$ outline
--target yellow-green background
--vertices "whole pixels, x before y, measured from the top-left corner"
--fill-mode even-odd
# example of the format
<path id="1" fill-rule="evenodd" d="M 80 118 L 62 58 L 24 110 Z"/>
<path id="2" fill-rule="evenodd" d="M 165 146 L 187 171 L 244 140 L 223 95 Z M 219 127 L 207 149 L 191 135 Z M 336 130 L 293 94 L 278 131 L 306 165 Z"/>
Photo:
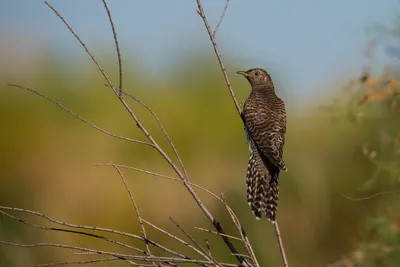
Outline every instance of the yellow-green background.
<path id="1" fill-rule="evenodd" d="M 284 74 L 277 74 L 276 84 L 277 94 L 287 100 L 288 126 L 285 158 L 289 171 L 281 174 L 281 187 L 278 218 L 290 266 L 326 266 L 345 257 L 349 258 L 348 266 L 400 266 L 399 217 L 399 195 L 385 195 L 362 201 L 351 201 L 340 194 L 358 197 L 368 196 L 381 191 L 397 191 L 399 180 L 399 148 L 395 141 L 399 136 L 399 111 L 388 109 L 383 100 L 359 107 L 357 100 L 349 100 L 348 95 L 360 97 L 359 93 L 349 92 L 348 80 L 333 77 L 334 82 L 323 86 L 332 93 L 324 98 L 317 98 L 306 105 L 299 106 L 288 96 L 297 89 L 284 87 Z M 78 121 L 52 104 L 26 91 L 5 85 L 11 83 L 29 87 L 50 96 L 78 114 L 110 132 L 138 139 L 146 139 L 112 93 L 94 66 L 89 68 L 69 63 L 65 65 L 63 59 L 49 53 L 39 55 L 38 64 L 0 73 L 0 205 L 36 210 L 62 221 L 106 227 L 140 234 L 140 228 L 128 195 L 115 170 L 110 167 L 95 167 L 95 164 L 111 162 L 132 166 L 168 175 L 174 175 L 171 169 L 156 151 L 148 147 L 111 138 Z M 265 220 L 256 221 L 247 205 L 245 195 L 245 176 L 248 157 L 248 151 L 242 124 L 237 114 L 210 46 L 197 54 L 176 62 L 167 69 L 169 78 L 160 81 L 153 78 L 157 73 L 147 71 L 127 52 L 124 68 L 124 89 L 150 106 L 157 113 L 178 149 L 192 181 L 218 194 L 223 193 L 241 221 L 252 243 L 261 266 L 281 266 L 281 260 L 272 225 Z M 124 171 L 143 217 L 147 220 L 184 238 L 181 232 L 169 221 L 170 216 L 205 246 L 205 239 L 209 240 L 213 254 L 218 259 L 235 262 L 220 239 L 212 235 L 198 231 L 194 227 L 213 228 L 181 184 L 131 171 Z M 20 243 L 53 242 L 126 252 L 131 252 L 92 238 L 35 229 L 0 215 L 0 239 Z M 69 251 L 52 248 L 19 248 L 0 245 L 0 266 L 21 266 L 52 261 L 82 259 Z M 153 118 L 143 108 L 132 101 L 128 101 L 143 123 L 163 148 L 172 156 L 171 150 Z M 229 233 L 238 235 L 222 204 L 205 193 L 198 191 L 204 202 Z M 228 71 L 239 102 L 243 101 L 249 93 L 250 88 L 245 79 L 234 74 L 240 65 L 225 54 Z M 114 59 L 114 50 L 96 51 L 114 83 L 118 83 L 117 65 Z M 189 250 L 148 227 L 149 237 L 184 252 Z M 364 155 L 362 148 L 367 142 L 370 150 L 375 150 L 382 169 L 374 181 L 377 164 Z M 31 216 L 15 213 L 35 222 L 48 223 Z M 127 239 L 122 240 L 143 248 L 143 244 Z M 382 140 L 382 132 L 391 138 L 389 142 Z M 356 92 L 360 84 L 349 86 Z M 394 94 L 390 99 L 396 102 L 399 96 Z M 128 263 L 118 262 L 113 266 L 122 266 Z M 320 106 L 333 104 L 329 110 Z"/>

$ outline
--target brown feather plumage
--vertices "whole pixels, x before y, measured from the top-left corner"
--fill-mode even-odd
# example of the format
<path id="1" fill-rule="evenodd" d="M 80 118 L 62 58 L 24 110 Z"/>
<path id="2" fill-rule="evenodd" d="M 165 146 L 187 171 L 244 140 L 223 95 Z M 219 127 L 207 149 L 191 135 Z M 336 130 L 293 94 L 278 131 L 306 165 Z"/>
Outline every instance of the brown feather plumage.
<path id="1" fill-rule="evenodd" d="M 280 170 L 286 171 L 286 166 L 283 160 L 283 149 L 285 141 L 286 125 L 286 114 L 284 102 L 280 98 L 276 96 L 274 86 L 271 77 L 265 70 L 259 69 L 252 69 L 245 72 L 238 72 L 246 77 L 252 86 L 252 90 L 243 107 L 242 117 L 250 144 L 250 157 L 247 172 L 246 182 L 247 186 L 247 199 L 251 209 L 256 217 L 259 218 L 264 214 L 271 222 L 275 221 L 278 203 L 279 189 L 279 176 Z"/>

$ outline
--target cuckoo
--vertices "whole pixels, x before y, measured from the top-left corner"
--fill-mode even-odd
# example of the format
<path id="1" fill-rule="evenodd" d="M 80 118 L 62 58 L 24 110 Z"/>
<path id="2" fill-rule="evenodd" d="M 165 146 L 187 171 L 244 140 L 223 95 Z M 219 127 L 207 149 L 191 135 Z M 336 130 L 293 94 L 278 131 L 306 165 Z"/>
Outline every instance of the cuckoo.
<path id="1" fill-rule="evenodd" d="M 285 141 L 286 125 L 286 114 L 284 102 L 276 95 L 274 86 L 270 74 L 264 70 L 256 68 L 245 71 L 236 72 L 247 78 L 252 88 L 251 92 L 243 106 L 243 110 L 241 114 L 248 140 L 250 149 L 250 156 L 247 169 L 246 181 L 247 187 L 247 201 L 257 220 L 264 216 L 273 223 L 276 219 L 279 191 L 279 176 L 280 170 L 287 171 L 286 166 L 283 160 L 283 149 Z"/>

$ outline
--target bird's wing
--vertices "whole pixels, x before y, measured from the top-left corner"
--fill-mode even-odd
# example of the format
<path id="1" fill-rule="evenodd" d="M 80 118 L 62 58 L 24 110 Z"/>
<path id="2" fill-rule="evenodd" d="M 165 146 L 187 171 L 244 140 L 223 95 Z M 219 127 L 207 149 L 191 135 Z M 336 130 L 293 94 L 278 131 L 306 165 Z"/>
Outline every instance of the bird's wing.
<path id="1" fill-rule="evenodd" d="M 286 118 L 285 111 L 281 114 L 267 110 L 269 109 L 261 109 L 257 110 L 244 111 L 243 114 L 246 130 L 262 154 L 271 161 L 271 163 L 281 169 L 285 170 L 286 168 L 283 159 L 283 147 L 285 142 L 286 124 Z"/>

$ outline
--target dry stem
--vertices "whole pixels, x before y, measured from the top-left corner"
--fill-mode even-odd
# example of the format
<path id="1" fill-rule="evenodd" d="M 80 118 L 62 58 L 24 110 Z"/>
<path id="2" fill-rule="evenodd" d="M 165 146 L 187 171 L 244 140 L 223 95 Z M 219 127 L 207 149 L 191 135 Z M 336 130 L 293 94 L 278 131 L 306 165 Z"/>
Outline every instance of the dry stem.
<path id="1" fill-rule="evenodd" d="M 120 176 L 129 195 L 132 203 L 134 207 L 138 220 L 142 230 L 143 237 L 147 240 L 147 236 L 145 228 L 137 205 L 132 193 L 129 187 L 123 174 L 119 168 L 114 164 L 111 165 L 117 170 L 117 171 Z M 152 256 L 150 249 L 148 245 L 148 242 L 145 242 L 146 250 L 147 248 L 148 255 Z M 156 266 L 154 262 L 153 261 L 153 265 Z"/>

